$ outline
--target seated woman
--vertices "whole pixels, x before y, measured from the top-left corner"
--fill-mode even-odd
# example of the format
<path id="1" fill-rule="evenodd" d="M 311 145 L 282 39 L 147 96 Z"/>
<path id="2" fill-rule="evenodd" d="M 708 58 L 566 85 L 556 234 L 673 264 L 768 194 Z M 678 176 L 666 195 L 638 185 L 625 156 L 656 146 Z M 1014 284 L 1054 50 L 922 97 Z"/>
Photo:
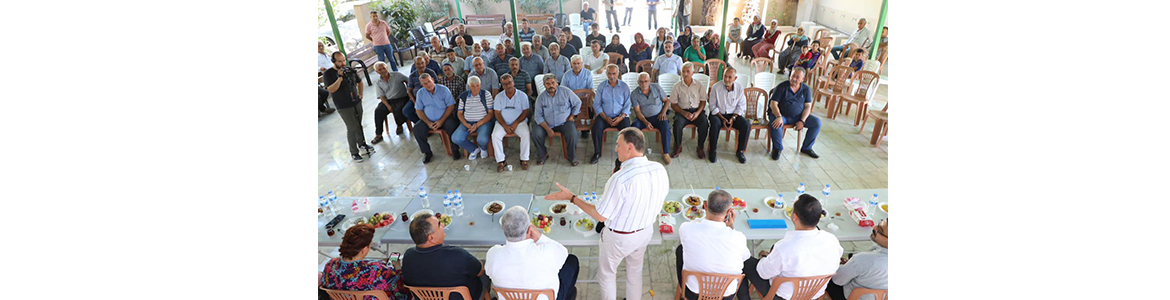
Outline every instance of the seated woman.
<path id="1" fill-rule="evenodd" d="M 762 24 L 759 16 L 753 16 L 753 20 L 748 29 L 747 36 L 744 40 L 741 45 L 739 56 L 746 58 L 753 58 L 752 48 L 758 43 L 765 33 L 765 28 Z"/>
<path id="2" fill-rule="evenodd" d="M 782 60 L 784 57 L 795 57 L 802 54 L 801 47 L 808 45 L 809 41 L 810 41 L 808 37 L 804 35 L 804 28 L 797 28 L 797 31 L 795 35 L 789 39 L 786 43 L 789 46 L 779 53 L 779 56 Z"/>
<path id="3" fill-rule="evenodd" d="M 629 48 L 628 54 L 630 54 L 629 61 L 629 70 L 636 71 L 636 64 L 643 60 L 650 60 L 652 51 L 649 44 L 645 42 L 643 35 L 637 32 L 634 36 L 634 43 Z"/>
<path id="4" fill-rule="evenodd" d="M 772 20 L 766 34 L 763 39 L 752 48 L 755 57 L 769 57 L 769 51 L 775 47 L 775 42 L 781 33 L 777 28 L 778 24 L 777 20 Z"/>
<path id="5" fill-rule="evenodd" d="M 629 57 L 629 53 L 624 45 L 620 41 L 619 35 L 613 34 L 609 45 L 605 46 L 604 52 L 609 53 L 617 53 L 621 55 L 621 59 L 614 63 L 621 67 L 618 72 L 623 74 L 627 71 L 625 61 Z"/>
<path id="6" fill-rule="evenodd" d="M 707 53 L 705 52 L 700 39 L 694 38 L 696 39 L 691 39 L 691 46 L 686 49 L 683 53 L 682 57 L 685 62 L 694 62 L 700 64 L 704 64 L 707 57 Z"/>
<path id="7" fill-rule="evenodd" d="M 805 58 L 811 58 L 810 50 L 809 46 L 805 45 L 800 48 L 800 52 L 794 52 L 784 51 L 788 54 L 783 54 L 777 64 L 780 70 L 778 73 L 783 74 L 786 69 L 791 69 L 800 59 Z"/>
<path id="8" fill-rule="evenodd" d="M 702 39 L 702 42 L 704 50 L 708 55 L 708 59 L 713 58 L 717 58 L 725 60 L 725 58 L 721 57 L 717 57 L 719 50 L 720 45 L 719 42 L 719 34 L 714 34 L 713 30 L 708 30 L 709 35 L 708 35 Z"/>
<path id="9" fill-rule="evenodd" d="M 319 286 L 326 289 L 354 291 L 383 290 L 391 299 L 408 300 L 412 297 L 402 284 L 399 270 L 381 261 L 373 260 L 364 260 L 370 250 L 370 246 L 374 233 L 373 225 L 361 224 L 349 228 L 345 233 L 340 248 L 341 257 L 331 259 L 325 266 L 324 271 L 319 279 Z M 364 300 L 373 300 L 373 297 L 367 296 Z"/>
<path id="10" fill-rule="evenodd" d="M 685 47 L 691 45 L 691 39 L 698 39 L 694 35 L 693 31 L 691 26 L 686 26 L 684 29 L 675 40 L 677 42 L 681 45 Z M 684 50 L 680 48 L 675 48 L 675 55 L 682 55 Z"/>

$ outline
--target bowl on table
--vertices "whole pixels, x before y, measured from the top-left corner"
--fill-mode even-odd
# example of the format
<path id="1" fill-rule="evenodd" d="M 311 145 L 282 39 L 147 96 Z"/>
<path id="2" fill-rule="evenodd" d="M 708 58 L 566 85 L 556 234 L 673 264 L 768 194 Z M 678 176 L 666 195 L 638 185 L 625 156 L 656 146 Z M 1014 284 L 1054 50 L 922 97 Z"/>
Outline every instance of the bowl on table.
<path id="1" fill-rule="evenodd" d="M 677 214 L 683 211 L 683 204 L 677 201 L 668 200 L 664 202 L 663 211 L 670 214 Z"/>
<path id="2" fill-rule="evenodd" d="M 691 193 L 689 193 L 681 197 L 680 202 L 689 206 L 701 206 L 701 205 L 705 199 L 699 195 Z"/>

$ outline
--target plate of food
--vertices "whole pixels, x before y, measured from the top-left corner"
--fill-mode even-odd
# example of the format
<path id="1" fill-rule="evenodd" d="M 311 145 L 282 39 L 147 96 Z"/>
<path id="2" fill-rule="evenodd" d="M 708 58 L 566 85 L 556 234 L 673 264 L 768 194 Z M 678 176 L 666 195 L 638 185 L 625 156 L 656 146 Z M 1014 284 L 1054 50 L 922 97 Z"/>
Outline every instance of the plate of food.
<path id="1" fill-rule="evenodd" d="M 553 223 L 553 219 L 551 216 L 543 214 L 539 214 L 532 219 L 532 224 L 543 231 L 547 235 L 551 230 Z"/>
<path id="2" fill-rule="evenodd" d="M 564 203 L 555 203 L 550 206 L 549 211 L 553 213 L 553 215 L 561 215 L 565 214 L 568 210 L 568 204 Z"/>
<path id="3" fill-rule="evenodd" d="M 681 202 L 686 204 L 689 206 L 700 206 L 704 200 L 702 197 L 696 194 L 691 193 L 686 195 L 685 195 L 681 198 Z"/>
<path id="4" fill-rule="evenodd" d="M 663 211 L 670 214 L 676 214 L 681 212 L 682 210 L 682 206 L 680 202 L 676 201 L 671 201 L 669 200 L 664 203 L 663 207 Z"/>
<path id="5" fill-rule="evenodd" d="M 438 214 L 435 214 L 435 217 L 439 219 L 439 223 L 441 223 L 444 227 L 448 227 L 452 222 L 452 217 L 449 215 L 444 214 L 440 213 L 436 213 Z"/>
<path id="6" fill-rule="evenodd" d="M 492 215 L 500 213 L 503 209 L 505 205 L 502 201 L 495 200 L 497 201 L 492 201 L 486 204 L 483 209 L 485 214 Z"/>
<path id="7" fill-rule="evenodd" d="M 747 206 L 747 202 L 742 199 L 738 197 L 733 197 L 732 200 L 732 207 L 736 209 L 745 209 Z"/>
<path id="8" fill-rule="evenodd" d="M 576 221 L 573 228 L 579 232 L 586 233 L 594 230 L 595 226 L 596 226 L 593 220 L 589 218 L 583 218 Z"/>
<path id="9" fill-rule="evenodd" d="M 764 203 L 766 207 L 771 208 L 775 210 L 781 210 L 786 208 L 787 206 L 785 202 L 779 200 L 779 198 L 775 196 L 770 196 L 772 197 L 767 197 L 763 199 Z"/>
<path id="10" fill-rule="evenodd" d="M 881 211 L 888 214 L 888 203 L 886 202 L 882 202 L 878 204 Z"/>
<path id="11" fill-rule="evenodd" d="M 392 212 L 384 212 L 380 213 L 376 213 L 372 216 L 367 219 L 366 224 L 373 224 L 375 228 L 383 228 L 391 225 L 394 221 L 395 214 Z"/>
<path id="12" fill-rule="evenodd" d="M 685 211 L 684 216 L 690 220 L 694 220 L 705 217 L 705 210 L 697 206 L 691 206 Z"/>

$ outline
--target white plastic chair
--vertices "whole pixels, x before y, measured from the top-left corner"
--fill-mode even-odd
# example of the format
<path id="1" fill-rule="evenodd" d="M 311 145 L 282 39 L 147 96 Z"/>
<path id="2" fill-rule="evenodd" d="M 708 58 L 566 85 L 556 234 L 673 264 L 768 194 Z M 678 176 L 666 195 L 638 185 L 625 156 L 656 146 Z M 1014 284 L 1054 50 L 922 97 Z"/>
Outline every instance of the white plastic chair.
<path id="1" fill-rule="evenodd" d="M 739 75 L 735 82 L 739 83 L 744 89 L 751 87 L 752 87 L 752 83 L 750 79 L 746 76 Z M 766 89 L 771 89 L 769 88 L 763 88 Z"/>
<path id="2" fill-rule="evenodd" d="M 573 13 L 569 14 L 569 22 L 571 26 L 580 26 L 581 24 L 581 18 L 579 13 Z"/>
<path id="3" fill-rule="evenodd" d="M 544 92 L 545 90 L 543 77 L 547 75 L 545 74 L 539 74 L 534 77 L 534 84 L 536 85 L 537 95 Z"/>
<path id="4" fill-rule="evenodd" d="M 607 80 L 606 75 L 602 74 L 593 74 L 592 77 L 592 86 L 594 90 L 599 87 L 601 83 L 606 81 Z"/>
<path id="5" fill-rule="evenodd" d="M 658 82 L 660 86 L 663 90 L 666 96 L 670 96 L 672 92 L 674 85 L 678 83 L 681 79 L 680 75 L 674 74 L 660 74 L 658 77 Z"/>
<path id="6" fill-rule="evenodd" d="M 752 86 L 755 87 L 761 88 L 766 90 L 770 90 L 775 87 L 776 81 L 776 74 L 772 73 L 766 73 L 762 72 L 756 74 L 753 81 Z"/>
<path id="7" fill-rule="evenodd" d="M 626 73 L 621 76 L 621 80 L 627 84 L 631 90 L 632 90 L 638 87 L 638 75 L 640 74 L 633 72 L 629 72 L 627 73 Z"/>
<path id="8" fill-rule="evenodd" d="M 881 63 L 879 60 L 867 60 L 864 64 L 862 70 L 878 73 L 880 69 Z"/>
<path id="9" fill-rule="evenodd" d="M 708 75 L 702 74 L 693 74 L 692 76 L 693 80 L 702 84 L 702 86 L 706 87 L 710 87 L 710 78 Z"/>

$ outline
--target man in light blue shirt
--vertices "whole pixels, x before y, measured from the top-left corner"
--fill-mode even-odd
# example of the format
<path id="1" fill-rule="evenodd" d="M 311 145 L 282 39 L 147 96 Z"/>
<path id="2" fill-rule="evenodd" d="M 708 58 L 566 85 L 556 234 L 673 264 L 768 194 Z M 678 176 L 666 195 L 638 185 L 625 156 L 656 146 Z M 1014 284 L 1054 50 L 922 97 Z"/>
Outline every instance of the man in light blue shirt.
<path id="1" fill-rule="evenodd" d="M 555 76 L 559 76 L 570 70 L 570 60 L 566 57 L 560 54 L 560 45 L 557 43 L 552 43 L 549 47 L 549 59 L 544 61 L 544 70 L 543 74 L 552 74 Z M 541 82 L 536 84 L 542 84 Z"/>
<path id="2" fill-rule="evenodd" d="M 653 66 L 653 78 L 657 79 L 662 74 L 679 74 L 679 72 L 683 63 L 682 58 L 672 52 L 674 48 L 672 43 L 667 42 L 663 44 L 664 54 L 655 59 Z"/>
<path id="3" fill-rule="evenodd" d="M 455 102 L 453 96 L 448 88 L 442 85 L 435 84 L 434 79 L 427 73 L 422 73 L 418 76 L 423 87 L 416 91 L 416 103 L 415 108 L 420 120 L 414 125 L 412 133 L 419 145 L 421 151 L 425 156 L 423 162 L 428 163 L 432 160 L 433 154 L 427 140 L 428 131 L 442 128 L 450 137 L 460 124 L 452 116 L 455 106 Z M 459 160 L 459 150 L 457 145 L 452 145 L 453 155 L 453 160 Z"/>
<path id="4" fill-rule="evenodd" d="M 496 123 L 492 132 L 492 143 L 497 164 L 497 172 L 502 172 L 505 165 L 505 158 L 503 140 L 507 134 L 515 134 L 520 139 L 520 158 L 522 170 L 528 170 L 528 166 L 530 143 L 530 131 L 526 121 L 530 113 L 530 104 L 527 95 L 515 89 L 515 81 L 511 74 L 503 74 L 500 80 L 505 89 L 495 96 L 494 106 Z"/>
<path id="5" fill-rule="evenodd" d="M 571 60 L 571 69 L 563 74 L 560 81 L 571 90 L 586 89 L 593 89 L 592 84 L 592 74 L 589 72 L 585 72 L 583 65 L 583 58 L 579 55 L 574 55 Z"/>
<path id="6" fill-rule="evenodd" d="M 555 76 L 545 76 L 543 79 L 546 90 L 537 96 L 534 115 L 534 124 L 540 125 L 532 127 L 532 143 L 536 146 L 538 159 L 537 164 L 541 165 L 548 159 L 546 141 L 550 133 L 554 131 L 560 133 L 564 142 L 562 146 L 572 166 L 577 166 L 580 162 L 576 160 L 575 151 L 579 132 L 576 126 L 576 116 L 581 112 L 581 100 L 573 91 L 566 87 L 560 86 Z"/>
<path id="7" fill-rule="evenodd" d="M 500 86 L 497 73 L 493 69 L 485 67 L 485 60 L 478 57 L 473 59 L 473 69 L 466 75 L 469 77 L 473 75 L 480 77 L 482 89 L 490 92 L 489 96 L 493 97 L 499 92 Z"/>
<path id="8" fill-rule="evenodd" d="M 633 106 L 635 119 L 632 125 L 640 129 L 650 128 L 659 132 L 661 137 L 663 163 L 668 166 L 671 161 L 669 154 L 671 151 L 671 134 L 672 128 L 667 116 L 667 111 L 671 108 L 665 104 L 669 102 L 664 92 L 657 83 L 651 83 L 649 73 L 643 72 L 638 75 L 638 86 L 633 88 L 630 94 L 630 100 Z"/>
<path id="9" fill-rule="evenodd" d="M 596 114 L 593 120 L 592 133 L 594 148 L 594 154 L 590 160 L 590 164 L 595 164 L 600 160 L 603 141 L 603 131 L 608 128 L 615 128 L 619 130 L 629 127 L 631 123 L 628 117 L 631 108 L 630 89 L 628 85 L 618 77 L 619 67 L 614 64 L 608 64 L 606 68 L 607 81 L 602 83 L 596 88 L 593 109 Z"/>
<path id="10" fill-rule="evenodd" d="M 540 56 L 533 53 L 532 44 L 529 42 L 525 42 L 521 44 L 521 52 L 523 55 L 519 58 L 520 68 L 526 72 L 529 76 L 525 82 L 534 84 L 533 89 L 535 92 L 535 84 L 540 84 L 533 82 L 536 75 L 542 74 L 544 67 L 543 60 Z"/>

